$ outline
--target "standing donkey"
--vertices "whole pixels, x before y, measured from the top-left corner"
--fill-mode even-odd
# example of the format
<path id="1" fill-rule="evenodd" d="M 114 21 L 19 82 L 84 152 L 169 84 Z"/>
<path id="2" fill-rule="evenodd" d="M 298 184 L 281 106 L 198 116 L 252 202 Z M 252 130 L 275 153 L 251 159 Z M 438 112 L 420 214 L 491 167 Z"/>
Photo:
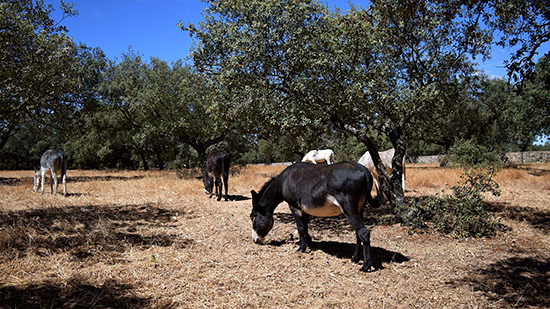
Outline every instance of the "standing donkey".
<path id="1" fill-rule="evenodd" d="M 223 178 L 223 185 L 225 188 L 225 200 L 228 201 L 228 181 L 229 171 L 230 167 L 231 155 L 227 153 L 222 151 L 223 152 L 216 152 L 209 155 L 206 162 L 205 167 L 203 170 L 203 175 L 198 178 L 203 178 L 203 181 L 206 193 L 212 197 L 213 193 L 214 186 L 215 184 L 215 192 L 218 197 L 217 200 L 220 201 L 222 197 L 222 176 Z"/>
<path id="2" fill-rule="evenodd" d="M 68 165 L 68 158 L 65 152 L 61 149 L 54 150 L 47 150 L 42 156 L 40 160 L 40 171 L 35 170 L 34 181 L 34 186 L 33 191 L 36 192 L 41 183 L 41 195 L 44 191 L 45 174 L 49 172 L 51 175 L 51 193 L 54 194 L 57 192 L 57 173 L 59 173 L 61 177 L 63 186 L 64 195 L 68 194 L 67 193 L 66 184 L 66 173 Z"/>

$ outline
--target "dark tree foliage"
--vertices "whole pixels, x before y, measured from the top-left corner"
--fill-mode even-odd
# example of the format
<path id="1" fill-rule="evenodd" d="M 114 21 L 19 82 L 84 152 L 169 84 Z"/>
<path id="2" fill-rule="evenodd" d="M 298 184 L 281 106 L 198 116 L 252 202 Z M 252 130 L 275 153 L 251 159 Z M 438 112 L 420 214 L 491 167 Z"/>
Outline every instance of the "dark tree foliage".
<path id="1" fill-rule="evenodd" d="M 49 17 L 54 7 L 46 4 L 41 0 L 24 0 L 20 1 L 0 1 L 0 146 L 0 150 L 4 147 L 9 138 L 14 134 L 22 123 L 33 123 L 40 126 L 44 125 L 60 129 L 63 125 L 63 119 L 72 114 L 75 108 L 75 103 L 72 99 L 82 82 L 78 64 L 81 51 L 66 34 L 67 29 L 57 24 Z M 61 8 L 63 12 L 63 18 L 75 15 L 76 11 L 72 10 L 72 6 L 61 2 Z"/>

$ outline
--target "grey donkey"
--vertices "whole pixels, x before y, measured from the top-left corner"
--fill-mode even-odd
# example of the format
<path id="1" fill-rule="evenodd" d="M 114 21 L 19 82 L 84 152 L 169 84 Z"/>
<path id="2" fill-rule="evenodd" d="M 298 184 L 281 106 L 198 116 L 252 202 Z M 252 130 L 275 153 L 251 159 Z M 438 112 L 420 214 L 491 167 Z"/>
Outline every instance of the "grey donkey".
<path id="1" fill-rule="evenodd" d="M 68 165 L 68 158 L 65 152 L 61 149 L 54 150 L 47 150 L 42 156 L 40 160 L 40 171 L 35 170 L 34 181 L 34 186 L 33 191 L 36 192 L 41 183 L 41 195 L 44 191 L 45 174 L 50 171 L 51 175 L 51 193 L 54 194 L 57 192 L 57 173 L 59 173 L 61 177 L 63 186 L 64 195 L 68 194 L 67 193 L 66 184 L 66 173 Z"/>

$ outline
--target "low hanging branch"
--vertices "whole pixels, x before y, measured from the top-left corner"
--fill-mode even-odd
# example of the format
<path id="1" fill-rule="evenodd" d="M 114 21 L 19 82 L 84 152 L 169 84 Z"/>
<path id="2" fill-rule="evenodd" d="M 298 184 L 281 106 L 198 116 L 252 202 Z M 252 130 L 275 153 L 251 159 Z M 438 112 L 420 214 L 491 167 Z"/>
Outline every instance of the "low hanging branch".
<path id="1" fill-rule="evenodd" d="M 225 139 L 232 129 L 232 127 L 228 127 L 221 132 L 215 137 L 212 138 L 205 141 L 200 141 L 186 133 L 182 127 L 177 127 L 174 133 L 178 137 L 180 141 L 190 146 L 197 151 L 201 165 L 204 166 L 207 158 L 207 154 L 206 152 L 209 147 L 213 145 L 217 144 L 221 142 Z"/>

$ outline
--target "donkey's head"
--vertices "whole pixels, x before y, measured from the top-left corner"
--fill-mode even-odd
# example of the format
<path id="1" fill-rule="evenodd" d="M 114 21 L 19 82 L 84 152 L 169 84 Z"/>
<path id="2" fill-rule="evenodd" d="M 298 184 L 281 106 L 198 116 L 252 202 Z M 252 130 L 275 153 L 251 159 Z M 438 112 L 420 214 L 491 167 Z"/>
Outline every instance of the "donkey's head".
<path id="1" fill-rule="evenodd" d="M 213 178 L 205 171 L 207 170 L 203 170 L 203 175 L 202 175 L 196 178 L 201 179 L 202 179 L 204 186 L 206 195 L 207 194 L 212 194 L 213 190 L 214 183 Z"/>
<path id="2" fill-rule="evenodd" d="M 252 222 L 253 228 L 252 235 L 253 241 L 257 244 L 264 244 L 264 237 L 269 233 L 273 226 L 273 214 L 268 212 L 266 207 L 259 206 L 259 203 L 261 196 L 253 190 L 251 192 L 252 196 L 252 200 L 253 206 L 250 216 Z"/>

